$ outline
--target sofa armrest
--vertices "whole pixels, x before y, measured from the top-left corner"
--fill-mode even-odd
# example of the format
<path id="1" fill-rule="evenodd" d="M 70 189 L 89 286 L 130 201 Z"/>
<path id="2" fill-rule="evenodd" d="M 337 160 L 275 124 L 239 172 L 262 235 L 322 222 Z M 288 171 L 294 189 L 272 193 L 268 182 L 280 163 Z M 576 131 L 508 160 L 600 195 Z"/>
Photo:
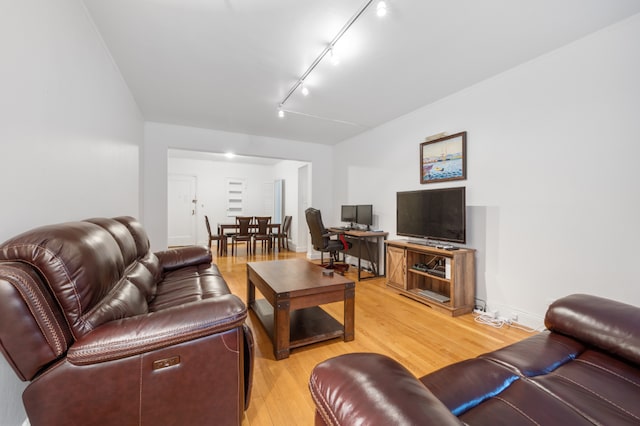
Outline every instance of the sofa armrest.
<path id="1" fill-rule="evenodd" d="M 246 305 L 236 296 L 228 294 L 170 308 L 160 311 L 109 322 L 95 329 L 73 344 L 68 351 L 67 357 L 70 362 L 77 365 L 87 365 L 131 356 L 233 329 L 242 325 L 247 315 Z"/>
<path id="2" fill-rule="evenodd" d="M 317 365 L 311 375 L 309 385 L 319 416 L 326 425 L 431 425 L 462 425 L 460 421 L 413 375 L 396 361 L 383 355 L 368 353 L 352 353 L 329 359 Z"/>
<path id="3" fill-rule="evenodd" d="M 640 308 L 612 300 L 590 295 L 580 294 L 575 294 L 557 300 L 550 305 L 545 317 L 545 325 L 549 330 L 572 337 L 581 342 L 601 349 L 624 358 L 640 365 Z"/>
<path id="4" fill-rule="evenodd" d="M 159 260 L 164 271 L 170 271 L 187 266 L 192 266 L 202 264 L 210 264 L 212 261 L 211 251 L 205 247 L 201 246 L 188 246 L 157 252 L 155 253 Z"/>

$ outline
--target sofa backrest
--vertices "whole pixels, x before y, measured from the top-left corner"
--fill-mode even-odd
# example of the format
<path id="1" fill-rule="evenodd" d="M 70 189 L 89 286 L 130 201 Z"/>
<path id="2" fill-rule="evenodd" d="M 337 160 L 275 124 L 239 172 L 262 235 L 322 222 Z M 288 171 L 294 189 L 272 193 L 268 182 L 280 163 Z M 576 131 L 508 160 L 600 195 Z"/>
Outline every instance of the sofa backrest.
<path id="1" fill-rule="evenodd" d="M 40 368 L 64 354 L 72 343 L 105 322 L 148 312 L 148 302 L 153 298 L 162 273 L 158 259 L 149 249 L 148 238 L 141 225 L 134 218 L 122 217 L 113 219 L 99 218 L 40 227 L 17 236 L 0 245 L 0 321 L 13 323 L 0 327 L 0 342 L 5 355 L 20 377 L 29 380 Z M 30 361 L 19 359 L 12 351 L 37 353 L 36 359 Z M 6 317 L 4 311 L 11 312 L 12 318 Z M 29 340 L 25 346 L 25 334 Z"/>
<path id="2" fill-rule="evenodd" d="M 545 326 L 551 331 L 569 336 L 589 346 L 593 346 L 639 365 L 640 365 L 640 308 L 620 302 L 596 296 L 583 294 L 574 294 L 557 300 L 549 306 L 545 319 Z"/>

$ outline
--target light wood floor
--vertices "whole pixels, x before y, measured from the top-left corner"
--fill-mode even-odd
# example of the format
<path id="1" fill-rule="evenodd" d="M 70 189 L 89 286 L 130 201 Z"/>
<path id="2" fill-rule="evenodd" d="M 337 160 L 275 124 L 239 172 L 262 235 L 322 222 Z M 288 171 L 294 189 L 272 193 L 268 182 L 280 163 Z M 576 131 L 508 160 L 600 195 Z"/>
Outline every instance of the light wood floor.
<path id="1" fill-rule="evenodd" d="M 243 426 L 290 425 L 313 425 L 315 408 L 308 390 L 308 380 L 313 367 L 325 359 L 350 352 L 375 352 L 385 354 L 397 360 L 415 375 L 419 377 L 449 364 L 500 348 L 529 336 L 526 332 L 508 327 L 497 329 L 476 323 L 471 314 L 453 318 L 434 311 L 427 306 L 399 295 L 386 288 L 384 278 L 379 278 L 358 282 L 355 274 L 350 272 L 346 274 L 356 281 L 355 330 L 355 340 L 347 343 L 337 339 L 292 350 L 289 359 L 275 361 L 270 340 L 254 314 L 250 312 L 248 322 L 254 333 L 256 344 L 253 384 L 250 407 L 246 412 L 243 422 Z M 246 261 L 263 261 L 298 257 L 306 258 L 306 253 L 283 252 L 263 256 L 258 248 L 258 254 L 247 259 L 244 247 L 240 245 L 239 256 L 214 258 L 233 293 L 246 302 Z M 342 323 L 342 302 L 322 306 Z"/>

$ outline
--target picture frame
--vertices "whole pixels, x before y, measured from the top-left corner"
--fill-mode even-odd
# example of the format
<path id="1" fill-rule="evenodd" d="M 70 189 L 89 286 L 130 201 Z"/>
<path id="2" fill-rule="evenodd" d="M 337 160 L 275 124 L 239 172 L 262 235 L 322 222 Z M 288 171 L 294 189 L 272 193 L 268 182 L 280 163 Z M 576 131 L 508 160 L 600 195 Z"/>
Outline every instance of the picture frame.
<path id="1" fill-rule="evenodd" d="M 420 183 L 424 184 L 466 179 L 466 131 L 424 142 L 420 144 Z"/>

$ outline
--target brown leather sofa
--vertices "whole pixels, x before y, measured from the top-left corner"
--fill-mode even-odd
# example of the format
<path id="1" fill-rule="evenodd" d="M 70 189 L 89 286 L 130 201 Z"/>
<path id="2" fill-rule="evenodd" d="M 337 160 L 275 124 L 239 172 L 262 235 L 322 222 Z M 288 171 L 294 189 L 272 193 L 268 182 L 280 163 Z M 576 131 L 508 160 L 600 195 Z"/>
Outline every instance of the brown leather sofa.
<path id="1" fill-rule="evenodd" d="M 640 308 L 598 297 L 586 295 L 572 295 L 555 301 L 549 308 L 545 317 L 546 331 L 499 350 L 449 366 L 418 379 L 394 360 L 382 355 L 357 353 L 332 358 L 316 366 L 310 378 L 310 390 L 316 405 L 316 425 L 539 425 L 640 425 Z"/>
<path id="2" fill-rule="evenodd" d="M 245 322 L 247 311 L 243 302 L 232 294 L 216 266 L 211 264 L 211 252 L 203 247 L 187 247 L 152 254 L 146 232 L 131 216 L 111 219 L 101 218 L 41 227 L 21 234 L 0 245 L 0 346 L 6 359 L 21 380 L 30 382 L 23 394 L 23 401 L 31 425 L 187 425 L 238 425 L 249 402 L 252 375 L 253 337 Z"/>

